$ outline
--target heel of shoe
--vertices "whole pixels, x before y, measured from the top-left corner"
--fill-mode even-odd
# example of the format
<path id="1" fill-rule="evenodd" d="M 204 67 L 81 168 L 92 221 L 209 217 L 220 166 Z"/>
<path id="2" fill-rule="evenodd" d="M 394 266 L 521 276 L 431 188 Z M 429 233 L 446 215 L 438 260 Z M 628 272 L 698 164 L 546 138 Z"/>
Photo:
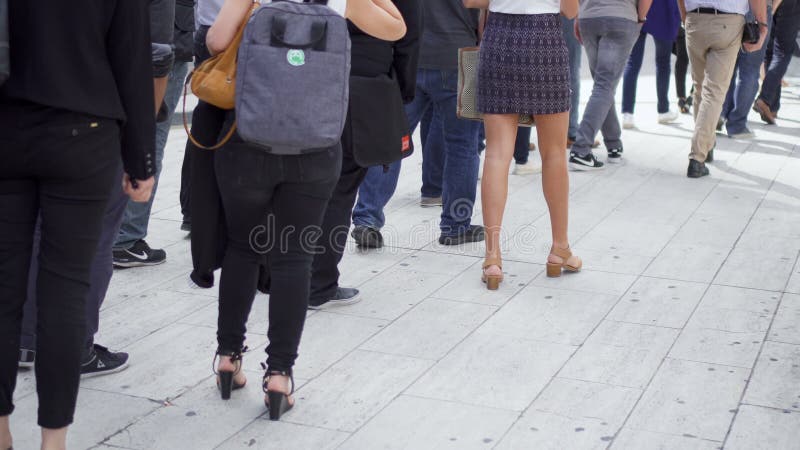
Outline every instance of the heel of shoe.
<path id="1" fill-rule="evenodd" d="M 486 276 L 485 281 L 488 290 L 498 290 L 500 285 L 502 281 L 502 277 L 500 276 Z"/>
<path id="2" fill-rule="evenodd" d="M 290 409 L 287 396 L 280 392 L 268 391 L 267 396 L 268 394 L 269 403 L 268 403 L 270 419 L 272 421 L 278 421 L 284 413 Z"/>
<path id="3" fill-rule="evenodd" d="M 231 397 L 231 393 L 233 389 L 234 376 L 234 372 L 226 372 L 222 371 L 218 373 L 219 381 L 219 387 L 222 400 L 229 400 Z"/>
<path id="4" fill-rule="evenodd" d="M 552 278 L 556 278 L 561 276 L 562 274 L 562 264 L 548 263 L 546 265 L 547 277 Z"/>

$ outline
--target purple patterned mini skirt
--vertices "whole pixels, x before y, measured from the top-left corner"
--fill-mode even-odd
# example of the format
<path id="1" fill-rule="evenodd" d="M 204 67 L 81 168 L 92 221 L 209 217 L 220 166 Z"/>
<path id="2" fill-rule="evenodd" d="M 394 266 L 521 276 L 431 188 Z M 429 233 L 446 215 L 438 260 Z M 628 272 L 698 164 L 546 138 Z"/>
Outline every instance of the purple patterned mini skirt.
<path id="1" fill-rule="evenodd" d="M 478 110 L 485 114 L 521 114 L 542 115 L 566 112 L 570 110 L 570 75 L 568 51 L 564 40 L 561 21 L 558 14 L 517 15 L 491 12 L 480 48 L 478 74 Z"/>

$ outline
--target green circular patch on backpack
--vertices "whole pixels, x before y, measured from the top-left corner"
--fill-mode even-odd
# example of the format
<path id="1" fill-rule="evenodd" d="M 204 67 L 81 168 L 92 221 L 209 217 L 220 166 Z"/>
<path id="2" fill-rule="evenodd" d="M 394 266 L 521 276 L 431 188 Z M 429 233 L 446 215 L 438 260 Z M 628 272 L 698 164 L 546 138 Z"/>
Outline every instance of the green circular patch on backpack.
<path id="1" fill-rule="evenodd" d="M 289 64 L 296 67 L 299 66 L 303 66 L 305 63 L 305 54 L 303 50 L 292 49 L 287 52 L 287 60 Z"/>

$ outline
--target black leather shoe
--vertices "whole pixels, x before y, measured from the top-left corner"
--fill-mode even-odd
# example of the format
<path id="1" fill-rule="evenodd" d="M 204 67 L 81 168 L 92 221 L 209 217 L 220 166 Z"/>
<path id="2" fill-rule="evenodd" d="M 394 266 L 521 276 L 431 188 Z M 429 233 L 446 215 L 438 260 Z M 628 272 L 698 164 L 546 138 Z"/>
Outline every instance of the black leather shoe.
<path id="1" fill-rule="evenodd" d="M 377 249 L 383 247 L 383 237 L 379 230 L 364 226 L 355 226 L 351 234 L 351 236 L 359 247 L 364 248 L 373 248 Z"/>
<path id="2" fill-rule="evenodd" d="M 687 172 L 687 176 L 690 178 L 700 178 L 704 176 L 708 176 L 710 172 L 709 171 L 705 164 L 692 159 L 689 164 Z"/>
<path id="3" fill-rule="evenodd" d="M 485 237 L 485 231 L 483 226 L 476 225 L 472 225 L 461 234 L 454 236 L 448 236 L 442 235 L 439 239 L 439 244 L 442 245 L 453 246 L 465 244 L 465 243 L 480 242 L 484 241 Z"/>

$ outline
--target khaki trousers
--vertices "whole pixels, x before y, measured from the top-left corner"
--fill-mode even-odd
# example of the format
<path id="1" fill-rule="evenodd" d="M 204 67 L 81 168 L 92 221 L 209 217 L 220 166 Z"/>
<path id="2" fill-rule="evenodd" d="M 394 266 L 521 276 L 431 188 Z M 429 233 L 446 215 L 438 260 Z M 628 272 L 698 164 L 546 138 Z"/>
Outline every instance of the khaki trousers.
<path id="1" fill-rule="evenodd" d="M 741 45 L 745 20 L 744 16 L 736 14 L 712 14 L 688 13 L 686 20 L 686 39 L 695 91 L 694 96 L 694 106 L 695 126 L 689 158 L 704 162 L 709 151 L 714 147 L 716 139 L 716 125 L 719 119 Z"/>

